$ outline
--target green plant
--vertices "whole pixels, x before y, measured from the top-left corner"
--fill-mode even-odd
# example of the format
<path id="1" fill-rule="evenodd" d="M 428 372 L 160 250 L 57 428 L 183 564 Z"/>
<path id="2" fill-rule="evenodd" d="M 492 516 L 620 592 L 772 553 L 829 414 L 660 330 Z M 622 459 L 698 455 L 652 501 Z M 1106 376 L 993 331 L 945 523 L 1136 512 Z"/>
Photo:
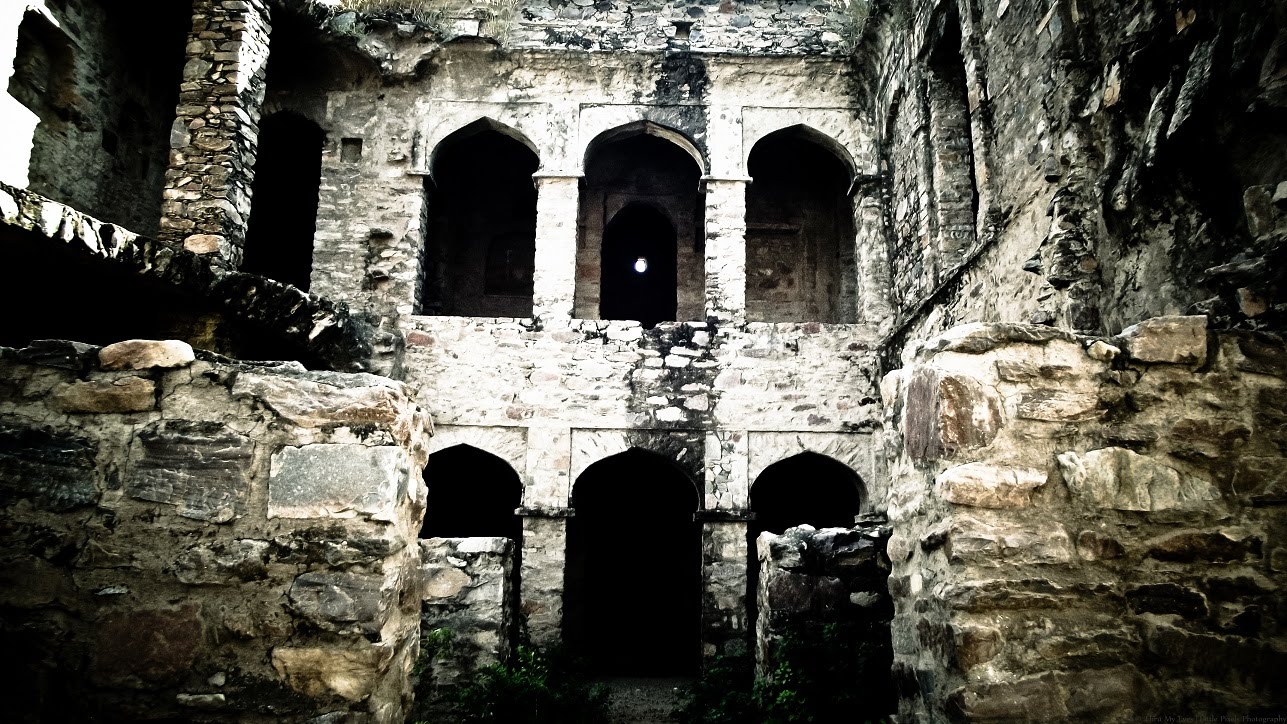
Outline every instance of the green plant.
<path id="1" fill-rule="evenodd" d="M 493 665 L 480 670 L 472 682 L 461 687 L 455 694 L 456 710 L 460 721 L 471 723 L 494 722 L 500 724 L 606 724 L 607 689 L 598 685 L 592 686 L 581 677 L 576 662 L 559 652 L 545 652 L 533 647 L 520 645 L 517 650 L 513 662 L 508 665 Z"/>
<path id="2" fill-rule="evenodd" d="M 759 712 L 752 690 L 754 671 L 753 663 L 749 654 L 718 656 L 706 665 L 700 678 L 681 695 L 681 706 L 677 713 L 680 724 L 758 724 Z"/>

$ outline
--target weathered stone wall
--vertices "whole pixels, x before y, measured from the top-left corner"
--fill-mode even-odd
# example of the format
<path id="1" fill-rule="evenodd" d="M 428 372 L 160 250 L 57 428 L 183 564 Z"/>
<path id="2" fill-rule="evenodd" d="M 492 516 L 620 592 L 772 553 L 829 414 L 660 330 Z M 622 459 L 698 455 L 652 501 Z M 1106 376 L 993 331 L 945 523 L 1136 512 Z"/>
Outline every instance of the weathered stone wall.
<path id="1" fill-rule="evenodd" d="M 409 702 L 409 675 L 416 656 L 420 615 L 420 550 L 414 543 L 426 498 L 420 472 L 425 462 L 428 420 L 402 384 L 371 375 L 306 372 L 296 364 L 241 364 L 212 359 L 182 343 L 129 341 L 100 348 L 65 341 L 0 350 L 0 546 L 4 614 L 0 623 L 6 655 L 23 664 L 3 682 L 8 719 L 16 721 L 169 719 L 211 721 L 325 721 L 402 722 Z"/>
<path id="2" fill-rule="evenodd" d="M 442 699 L 460 685 L 469 683 L 480 668 L 508 662 L 514 631 L 516 598 L 512 586 L 514 570 L 514 542 L 504 538 L 432 538 L 419 541 L 423 582 L 421 624 L 420 677 L 417 686 L 417 712 L 446 711 Z"/>
<path id="3" fill-rule="evenodd" d="M 15 148 L 14 169 L 20 164 L 24 174 L 5 181 L 23 186 L 106 220 L 152 235 L 157 230 L 166 157 L 166 140 L 177 94 L 188 11 L 182 2 L 141 1 L 136 10 L 149 16 L 155 35 L 147 44 L 137 43 L 130 21 L 98 0 L 72 0 L 56 3 L 36 3 L 23 15 L 28 3 L 10 3 L 0 21 L 0 35 L 8 52 L 0 52 L 0 80 L 8 91 L 0 105 L 20 103 L 31 115 L 26 118 L 17 109 L 6 111 L 6 145 Z"/>
<path id="4" fill-rule="evenodd" d="M 846 52 L 862 9 L 841 0 L 809 3 L 796 0 L 761 2 L 586 2 L 567 0 L 538 0 L 534 2 L 505 2 L 491 3 L 447 2 L 431 4 L 429 12 L 393 14 L 374 19 L 376 23 L 398 23 L 405 32 L 423 28 L 445 41 L 473 37 L 485 38 L 509 48 L 644 52 L 673 48 L 691 49 L 706 52 L 776 55 L 839 54 Z M 328 21 L 331 28 L 343 33 L 372 25 L 372 18 L 351 13 L 338 13 Z"/>
<path id="5" fill-rule="evenodd" d="M 1213 716 L 1281 712 L 1287 701 L 1276 674 L 1286 662 L 1287 640 L 1282 619 L 1284 570 L 1284 393 L 1287 389 L 1287 346 L 1277 337 L 1247 333 L 1209 333 L 1204 316 L 1149 319 L 1107 342 L 1031 325 L 966 325 L 916 347 L 882 385 L 887 414 L 885 451 L 890 461 L 890 591 L 897 605 L 893 633 L 901 715 L 916 718 L 1133 721 L 1157 715 Z"/>
<path id="6" fill-rule="evenodd" d="M 879 676 L 887 673 L 891 657 L 889 623 L 893 614 L 893 605 L 885 584 L 890 568 L 885 550 L 890 531 L 880 515 L 870 516 L 852 529 L 815 529 L 807 525 L 790 528 L 781 535 L 762 533 L 756 542 L 759 571 L 755 641 L 756 676 L 769 681 L 783 660 L 783 636 L 819 635 L 826 626 L 833 625 L 838 636 L 862 638 L 869 646 L 870 673 Z M 866 718 L 892 712 L 881 707 L 882 702 L 872 701 L 870 710 L 854 714 Z M 880 688 L 880 681 L 852 681 L 853 688 Z"/>
<path id="7" fill-rule="evenodd" d="M 169 167 L 166 172 L 160 236 L 197 253 L 217 253 L 236 267 L 241 262 L 247 221 L 249 217 L 257 139 L 269 49 L 270 17 L 266 0 L 194 0 L 178 107 L 171 132 Z"/>
<path id="8" fill-rule="evenodd" d="M 889 250 L 901 323 L 893 350 L 961 323 L 977 321 L 1032 322 L 1108 334 L 1146 317 L 1192 311 L 1208 313 L 1222 325 L 1280 330 L 1281 263 L 1282 209 L 1272 201 L 1287 170 L 1278 120 L 1284 105 L 1279 47 L 1287 23 L 1280 5 L 1254 0 L 1210 6 L 1104 2 L 1049 5 L 992 0 L 976 3 L 920 0 L 883 4 L 857 47 L 876 127 L 881 130 L 888 199 Z M 975 246 L 949 244 L 944 224 L 962 227 L 941 213 L 964 197 L 959 186 L 969 178 L 960 155 L 970 149 L 978 204 Z M 958 48 L 965 103 L 946 107 L 940 59 Z"/>

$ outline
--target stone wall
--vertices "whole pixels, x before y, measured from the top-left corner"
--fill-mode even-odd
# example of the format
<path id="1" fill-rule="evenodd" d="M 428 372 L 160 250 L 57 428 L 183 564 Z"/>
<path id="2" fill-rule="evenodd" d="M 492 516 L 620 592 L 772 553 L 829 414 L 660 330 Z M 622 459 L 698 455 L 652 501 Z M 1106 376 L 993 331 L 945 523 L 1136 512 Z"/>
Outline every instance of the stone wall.
<path id="1" fill-rule="evenodd" d="M 917 0 L 884 4 L 870 23 L 857 51 L 875 127 L 881 129 L 890 253 L 901 325 L 891 351 L 964 322 L 999 321 L 1050 324 L 1091 333 L 1115 333 L 1140 319 L 1161 314 L 1207 313 L 1222 326 L 1281 330 L 1279 294 L 1282 210 L 1272 200 L 1287 173 L 1282 136 L 1273 130 L 1286 102 L 1275 74 L 1281 70 L 1280 46 L 1287 21 L 1278 5 L 1257 0 L 1178 9 L 1158 2 L 1092 2 L 1051 6 L 1000 1 Z M 968 170 L 960 163 L 968 150 L 978 202 L 975 246 L 948 243 L 944 224 L 966 230 L 942 212 L 960 216 Z M 965 86 L 963 94 L 941 92 L 952 75 Z M 1194 144 L 1223 151 L 1193 153 Z M 948 68 L 940 61 L 960 49 Z"/>
<path id="2" fill-rule="evenodd" d="M 506 538 L 431 538 L 419 541 L 423 580 L 419 677 L 417 688 L 417 713 L 446 712 L 444 698 L 459 686 L 470 683 L 478 670 L 484 667 L 508 662 L 515 632 L 514 543 Z"/>
<path id="3" fill-rule="evenodd" d="M 756 542 L 758 562 L 757 614 L 754 640 L 755 671 L 765 713 L 806 707 L 813 716 L 829 720 L 880 721 L 894 712 L 895 696 L 890 682 L 891 650 L 890 623 L 894 608 L 885 583 L 890 569 L 885 550 L 890 531 L 881 514 L 865 516 L 854 528 L 815 528 L 805 525 L 789 528 L 782 534 L 762 533 Z"/>
<path id="4" fill-rule="evenodd" d="M 890 591 L 896 603 L 893 636 L 901 715 L 918 719 L 1085 719 L 1131 721 L 1158 715 L 1211 716 L 1281 712 L 1286 701 L 1276 676 L 1287 656 L 1281 591 L 1284 581 L 1284 393 L 1287 389 L 1287 345 L 1269 334 L 1208 332 L 1204 316 L 1148 319 L 1111 340 L 1078 337 L 1043 326 L 966 325 L 915 347 L 882 385 L 887 414 L 885 451 L 890 461 Z"/>
<path id="5" fill-rule="evenodd" d="M 11 3 L 0 20 L 0 35 L 9 52 L 0 52 L 0 79 L 5 90 L 0 105 L 21 104 L 30 116 L 14 108 L 5 112 L 6 145 L 13 144 L 15 177 L 6 180 L 71 205 L 96 217 L 153 235 L 157 230 L 166 157 L 166 141 L 177 97 L 188 12 L 185 3 L 148 0 L 138 3 L 136 10 L 149 16 L 154 37 L 148 44 L 136 43 L 129 20 L 113 12 L 101 0 L 72 0 L 56 3 Z"/>
<path id="6" fill-rule="evenodd" d="M 406 712 L 419 632 L 419 549 L 414 543 L 426 498 L 420 472 L 426 459 L 428 421 L 402 384 L 371 375 L 306 372 L 296 364 L 239 364 L 196 353 L 183 342 L 127 341 L 101 348 L 70 342 L 46 342 L 0 351 L 0 544 L 3 572 L 1 633 L 8 658 L 21 664 L 5 678 L 7 717 L 15 721 L 137 720 L 401 722 Z"/>
<path id="7" fill-rule="evenodd" d="M 197 253 L 217 253 L 236 267 L 241 263 L 247 221 L 249 217 L 258 130 L 269 49 L 270 17 L 265 0 L 194 0 L 180 95 L 171 133 L 169 166 L 166 172 L 161 237 Z"/>

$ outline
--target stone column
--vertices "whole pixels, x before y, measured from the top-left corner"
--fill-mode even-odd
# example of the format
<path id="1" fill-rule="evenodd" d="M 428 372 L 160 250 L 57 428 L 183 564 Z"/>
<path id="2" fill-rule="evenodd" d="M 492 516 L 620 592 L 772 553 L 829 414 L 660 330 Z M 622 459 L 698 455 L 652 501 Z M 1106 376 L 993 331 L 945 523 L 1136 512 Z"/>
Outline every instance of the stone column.
<path id="1" fill-rule="evenodd" d="M 241 263 L 246 224 L 249 214 L 260 110 L 263 98 L 270 29 L 269 11 L 264 0 L 193 0 L 193 24 L 186 50 L 187 55 L 176 118 L 171 133 L 170 165 L 166 172 L 160 236 L 163 240 L 183 243 L 186 249 L 200 253 L 218 253 L 235 266 Z"/>
<path id="2" fill-rule="evenodd" d="M 567 320 L 572 319 L 575 289 L 577 232 L 580 175 L 539 174 L 533 175 L 538 191 L 533 311 L 533 316 L 544 321 Z"/>
<path id="3" fill-rule="evenodd" d="M 745 322 L 746 312 L 745 293 L 746 289 L 745 210 L 746 188 L 750 178 L 704 178 L 706 206 L 705 222 L 706 226 L 705 261 L 706 316 L 721 322 L 739 324 Z"/>
<path id="4" fill-rule="evenodd" d="M 873 194 L 860 191 L 854 198 L 854 207 L 856 236 L 855 240 L 858 277 L 857 317 L 859 322 L 878 325 L 892 320 L 894 315 L 891 302 L 890 271 L 884 224 L 883 207 L 880 198 Z"/>
<path id="5" fill-rule="evenodd" d="M 520 508 L 516 513 L 522 517 L 523 526 L 522 553 L 520 580 L 521 613 L 525 618 L 530 639 L 535 645 L 546 646 L 560 643 L 562 639 L 563 602 L 567 539 L 566 522 L 573 512 L 567 508 Z"/>
<path id="6" fill-rule="evenodd" d="M 0 92 L 0 128 L 5 128 L 5 142 L 0 145 L 0 182 L 20 188 L 26 188 L 28 181 L 28 172 L 34 134 L 39 121 L 37 115 L 8 93 Z M 0 4 L 0 88 L 7 88 L 13 73 L 19 31 L 29 5 L 39 7 L 39 2 L 15 2 Z"/>
<path id="7" fill-rule="evenodd" d="M 702 524 L 702 652 L 704 660 L 719 655 L 733 655 L 746 653 L 748 644 L 747 579 L 748 551 L 747 539 L 749 511 L 709 510 L 699 512 L 697 518 Z"/>

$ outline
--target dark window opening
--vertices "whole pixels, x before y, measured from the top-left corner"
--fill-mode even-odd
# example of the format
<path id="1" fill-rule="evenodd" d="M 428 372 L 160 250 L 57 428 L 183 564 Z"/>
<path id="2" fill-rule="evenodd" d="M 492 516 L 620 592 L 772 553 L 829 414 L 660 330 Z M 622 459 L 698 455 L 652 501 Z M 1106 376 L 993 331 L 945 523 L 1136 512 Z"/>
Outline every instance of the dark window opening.
<path id="1" fill-rule="evenodd" d="M 242 270 L 308 290 L 321 177 L 321 156 L 325 134 L 316 124 L 294 113 L 280 112 L 265 118 L 260 125 L 258 159 L 255 163 L 251 212 L 247 229 Z"/>
<path id="2" fill-rule="evenodd" d="M 430 209 L 424 268 L 421 313 L 467 316 L 528 317 L 532 313 L 533 275 L 535 263 L 536 191 L 531 177 L 539 166 L 539 158 L 528 145 L 498 130 L 491 122 L 481 120 L 456 132 L 439 144 L 432 163 L 432 180 L 426 183 Z"/>
<path id="3" fill-rule="evenodd" d="M 861 479 L 853 470 L 838 461 L 816 453 L 804 452 L 773 464 L 764 469 L 753 483 L 750 492 L 750 506 L 755 517 L 748 527 L 750 557 L 748 575 L 748 619 L 753 630 L 757 607 L 759 569 L 755 541 L 763 531 L 780 534 L 790 527 L 806 524 L 819 529 L 831 527 L 851 528 L 860 510 Z"/>
<path id="4" fill-rule="evenodd" d="M 505 537 L 517 541 L 521 540 L 521 522 L 515 511 L 522 503 L 522 481 L 509 464 L 494 455 L 466 445 L 458 445 L 431 454 L 424 475 L 428 490 L 428 500 L 420 537 Z"/>
<path id="5" fill-rule="evenodd" d="M 672 462 L 652 453 L 635 449 L 607 458 L 589 467 L 575 482 L 571 501 L 576 514 L 568 520 L 567 558 L 564 617 L 564 638 L 571 650 L 587 658 L 593 669 L 608 675 L 685 676 L 696 673 L 700 652 L 701 550 L 700 526 L 693 521 L 699 502 L 696 486 Z"/>
<path id="6" fill-rule="evenodd" d="M 798 126 L 767 135 L 754 146 L 747 162 L 753 181 L 747 191 L 746 234 L 746 302 L 749 321 L 845 323 L 855 320 L 857 286 L 852 203 L 848 196 L 850 169 L 836 154 L 819 144 L 810 130 Z"/>
<path id="7" fill-rule="evenodd" d="M 676 320 L 676 234 L 673 226 L 663 213 L 648 205 L 634 203 L 618 212 L 608 224 L 604 233 L 601 277 L 602 291 L 600 318 L 611 320 L 637 320 L 645 327 L 654 327 L 659 321 Z"/>
<path id="8" fill-rule="evenodd" d="M 610 132 L 590 145 L 581 193 L 574 314 L 580 318 L 638 320 L 648 328 L 659 322 L 704 318 L 704 204 L 697 189 L 701 171 L 692 153 L 660 133 L 678 134 L 645 124 L 622 133 Z M 643 257 L 647 265 L 644 272 L 635 271 L 635 263 Z"/>
<path id="9" fill-rule="evenodd" d="M 356 163 L 362 159 L 363 141 L 361 138 L 343 138 L 341 141 L 341 161 L 347 163 Z"/>
<path id="10" fill-rule="evenodd" d="M 973 148 L 973 139 L 959 17 L 954 11 L 945 19 L 943 33 L 930 58 L 929 88 L 930 138 L 933 154 L 933 187 L 935 192 L 936 220 L 942 256 L 940 272 L 949 270 L 958 264 L 975 242 L 979 203 Z"/>

